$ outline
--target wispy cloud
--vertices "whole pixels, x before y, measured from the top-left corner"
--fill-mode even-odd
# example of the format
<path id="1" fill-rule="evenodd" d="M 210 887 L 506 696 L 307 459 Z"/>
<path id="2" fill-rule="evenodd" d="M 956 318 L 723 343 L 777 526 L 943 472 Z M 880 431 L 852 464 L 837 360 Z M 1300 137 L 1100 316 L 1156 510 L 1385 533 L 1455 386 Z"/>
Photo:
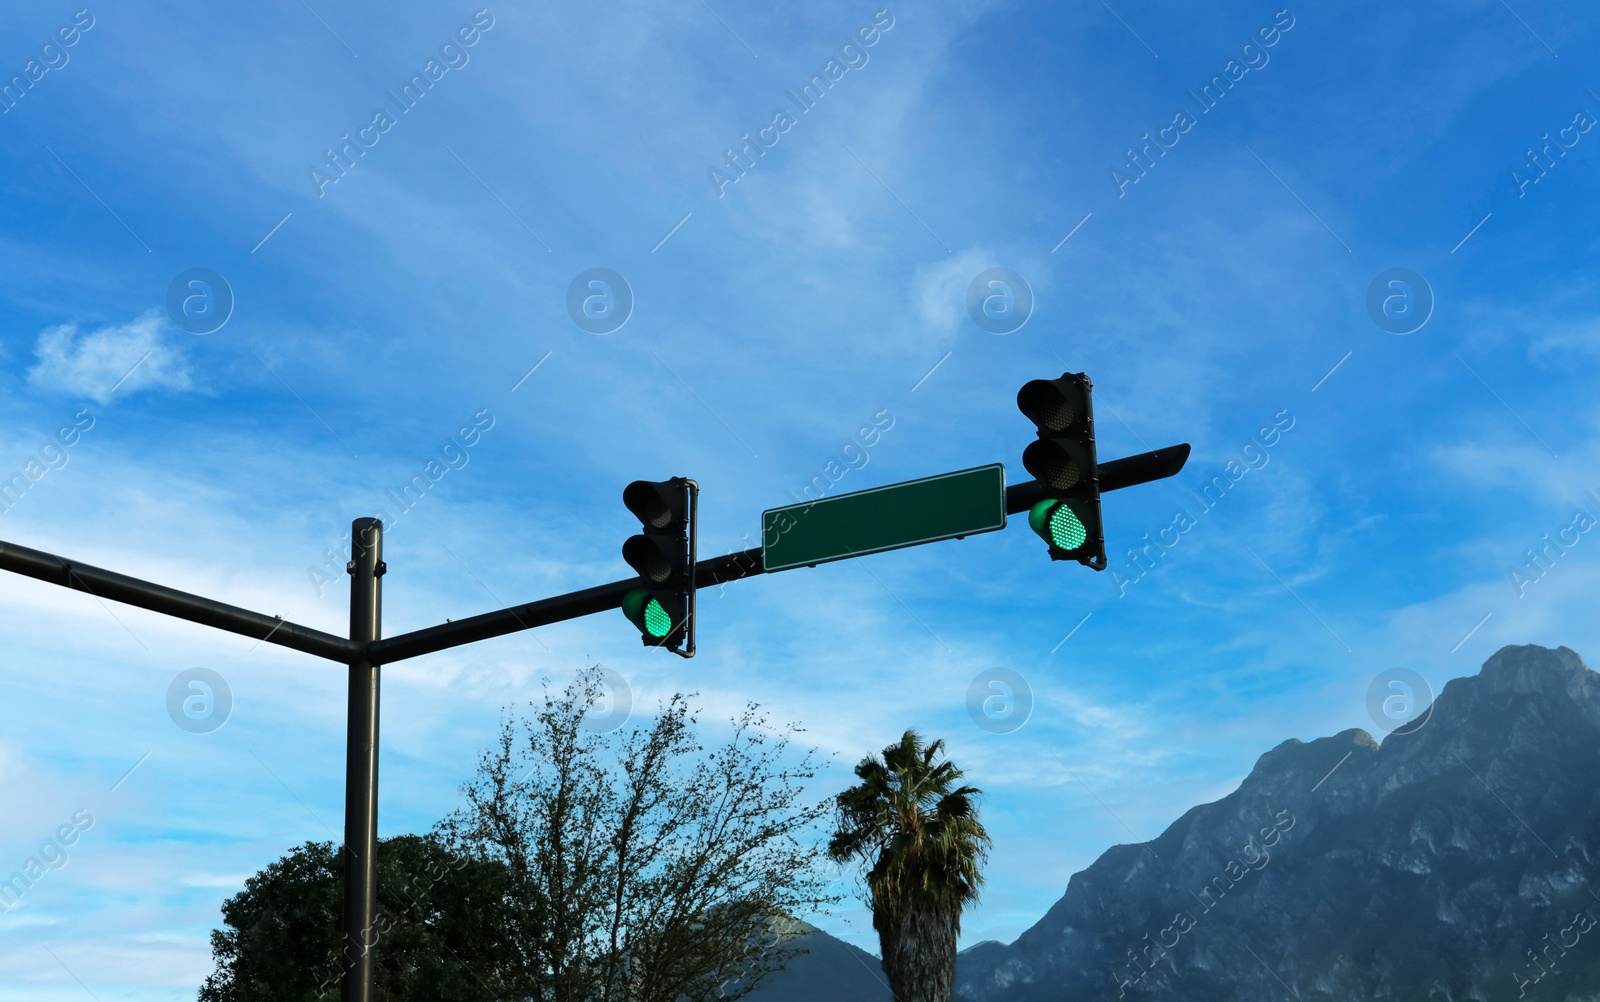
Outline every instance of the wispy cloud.
<path id="1" fill-rule="evenodd" d="M 181 349 L 167 341 L 159 312 L 152 310 L 126 323 L 110 325 L 82 334 L 74 323 L 48 328 L 40 334 L 34 350 L 39 363 L 28 371 L 29 382 L 39 388 L 94 400 L 102 406 L 110 402 L 114 393 L 128 394 L 142 390 L 162 389 L 182 391 L 192 389 L 188 359 Z"/>
<path id="2" fill-rule="evenodd" d="M 942 347 L 966 317 L 965 304 L 966 291 L 975 276 L 987 268 L 996 266 L 995 256 L 984 250 L 970 249 L 945 259 L 918 268 L 910 284 L 909 299 L 925 331 L 938 335 L 937 342 Z"/>
<path id="3" fill-rule="evenodd" d="M 1518 428 L 1500 422 L 1470 430 L 1467 436 L 1436 446 L 1429 456 L 1442 472 L 1471 487 L 1502 487 L 1539 501 L 1573 501 L 1585 490 L 1600 487 L 1600 478 L 1593 474 L 1600 449 L 1593 444 L 1600 429 L 1600 412 L 1592 411 L 1568 413 L 1559 431 L 1577 442 L 1566 462 L 1551 462 L 1547 451 Z"/>

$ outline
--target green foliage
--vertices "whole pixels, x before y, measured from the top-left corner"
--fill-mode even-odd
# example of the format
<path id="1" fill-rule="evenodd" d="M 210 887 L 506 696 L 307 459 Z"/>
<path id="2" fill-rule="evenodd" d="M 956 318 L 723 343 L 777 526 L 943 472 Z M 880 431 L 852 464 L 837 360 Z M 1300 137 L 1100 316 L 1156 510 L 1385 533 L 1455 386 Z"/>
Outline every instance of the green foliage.
<path id="1" fill-rule="evenodd" d="M 821 850 L 810 835 L 829 807 L 804 801 L 801 783 L 814 777 L 812 754 L 794 756 L 789 749 L 799 728 L 773 729 L 752 703 L 735 721 L 727 743 L 707 749 L 684 695 L 674 695 L 649 726 L 610 732 L 593 731 L 583 723 L 600 692 L 601 675 L 592 669 L 527 719 L 504 722 L 497 745 L 483 755 L 477 775 L 464 790 L 468 804 L 440 826 L 457 852 L 506 865 L 531 917 L 519 941 L 525 983 L 537 986 L 533 997 L 586 1002 L 670 1002 L 741 998 L 798 951 L 781 932 L 783 917 L 833 903 L 818 866 Z"/>
<path id="2" fill-rule="evenodd" d="M 435 838 L 409 835 L 380 841 L 377 858 L 377 998 L 383 1002 L 422 1000 L 476 1000 L 497 995 L 514 997 L 507 975 L 516 967 L 499 934 L 509 907 L 509 873 L 503 865 L 454 854 Z M 224 929 L 211 932 L 216 968 L 199 991 L 199 1002 L 278 1002 L 285 999 L 332 1002 L 338 999 L 341 958 L 342 863 L 339 849 L 329 842 L 303 844 L 247 881 L 245 889 L 223 904 Z"/>
<path id="3" fill-rule="evenodd" d="M 467 804 L 427 835 L 382 840 L 378 851 L 377 998 L 382 1002 L 539 999 L 554 1002 L 669 1002 L 738 999 L 800 951 L 789 916 L 832 904 L 814 831 L 830 806 L 805 801 L 801 784 L 815 776 L 812 754 L 791 752 L 798 728 L 772 729 L 753 703 L 735 720 L 727 742 L 707 749 L 683 695 L 674 695 L 649 726 L 603 733 L 583 725 L 600 692 L 602 674 L 593 668 L 526 719 L 508 719 L 463 791 Z M 330 843 L 306 843 L 262 871 L 223 906 L 224 928 L 211 934 L 217 968 L 200 990 L 199 1002 L 335 1002 L 339 998 L 342 892 L 340 851 Z"/>
<path id="4" fill-rule="evenodd" d="M 861 783 L 836 797 L 838 828 L 830 842 L 828 852 L 838 862 L 858 860 L 869 867 L 866 877 L 867 899 L 882 949 L 883 965 L 895 995 L 902 1002 L 947 1002 L 953 986 L 955 950 L 962 908 L 977 897 L 989 837 L 977 817 L 978 788 L 957 785 L 964 773 L 951 762 L 941 759 L 943 740 L 926 744 L 914 730 L 907 730 L 899 742 L 863 759 L 854 770 Z"/>

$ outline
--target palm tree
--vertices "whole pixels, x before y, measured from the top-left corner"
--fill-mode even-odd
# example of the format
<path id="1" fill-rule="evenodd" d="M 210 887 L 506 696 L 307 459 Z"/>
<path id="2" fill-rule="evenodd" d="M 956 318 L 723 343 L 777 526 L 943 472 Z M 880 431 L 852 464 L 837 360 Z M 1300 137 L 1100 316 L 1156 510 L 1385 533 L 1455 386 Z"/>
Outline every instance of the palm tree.
<path id="1" fill-rule="evenodd" d="M 829 843 L 829 855 L 838 862 L 857 860 L 869 868 L 866 877 L 867 900 L 880 941 L 882 964 L 897 1002 L 949 1002 L 953 988 L 957 937 L 963 907 L 976 898 L 990 838 L 977 818 L 977 787 L 956 785 L 964 773 L 941 755 L 945 743 L 939 739 L 927 745 L 915 730 L 907 730 L 899 742 L 863 759 L 854 770 L 861 783 L 837 796 L 838 829 Z"/>

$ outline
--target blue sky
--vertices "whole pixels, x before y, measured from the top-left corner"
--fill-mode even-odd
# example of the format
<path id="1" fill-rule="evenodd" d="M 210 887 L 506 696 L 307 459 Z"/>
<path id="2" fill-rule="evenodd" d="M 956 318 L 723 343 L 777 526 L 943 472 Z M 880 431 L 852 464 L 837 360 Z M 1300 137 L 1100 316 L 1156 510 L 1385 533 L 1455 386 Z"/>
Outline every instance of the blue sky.
<path id="1" fill-rule="evenodd" d="M 744 581 L 702 596 L 699 658 L 643 651 L 620 614 L 599 615 L 385 669 L 381 833 L 422 830 L 451 808 L 501 710 L 592 660 L 622 674 L 641 713 L 675 689 L 697 690 L 714 717 L 756 698 L 837 757 L 818 795 L 845 785 L 851 763 L 913 725 L 942 738 L 981 788 L 994 847 L 983 901 L 965 917 L 962 944 L 1015 937 L 1108 845 L 1152 838 L 1190 806 L 1226 795 L 1272 745 L 1375 724 L 1366 707 L 1373 678 L 1399 666 L 1440 687 L 1509 642 L 1598 649 L 1588 600 L 1600 582 L 1600 543 L 1579 528 L 1532 573 L 1524 552 L 1600 511 L 1595 270 L 1600 101 L 1595 14 L 1580 5 L 1490 0 L 1430 4 L 910 3 L 903 6 L 601 3 L 559 9 L 310 2 L 221 10 L 142 3 L 86 10 L 70 47 L 41 50 L 84 7 L 32 5 L 6 17 L 0 71 L 39 76 L 0 116 L 0 470 L 39 474 L 0 521 L 0 537 L 340 633 L 347 623 L 343 577 L 319 596 L 307 571 L 481 411 L 493 426 L 388 534 L 386 634 L 623 577 L 628 480 L 691 475 L 703 485 L 702 554 L 738 549 L 876 414 L 894 420 L 835 493 L 999 461 L 1015 483 L 1032 428 L 1013 406 L 1020 384 L 1069 369 L 1093 376 L 1102 458 L 1188 441 L 1195 453 L 1180 477 L 1105 497 L 1110 571 L 1053 563 L 1018 518 L 1005 532 Z M 9 576 L 0 577 L 0 627 L 7 642 L 0 744 L 0 872 L 10 873 L 80 808 L 95 822 L 0 922 L 0 996 L 21 1000 L 193 998 L 222 899 L 288 847 L 341 828 L 344 672 L 313 658 Z M 1021 274 L 1035 297 L 1024 327 L 991 335 L 965 313 L 967 284 L 994 266 Z M 173 279 L 192 267 L 220 274 L 236 300 L 225 327 L 203 336 L 179 328 L 165 304 Z M 168 684 L 195 666 L 221 673 L 235 701 L 222 729 L 193 735 L 167 717 Z M 622 274 L 636 303 L 621 329 L 592 335 L 567 314 L 567 286 L 591 267 Z M 968 716 L 968 684 L 996 666 L 1025 678 L 1035 709 L 1021 729 L 993 734 Z M 1381 328 L 1366 306 L 1374 278 L 1399 267 L 1421 275 L 1435 301 L 1426 325 L 1402 336 Z M 734 184 L 711 171 L 785 107 L 795 120 Z M 1131 585 L 1127 550 L 1187 506 L 1195 523 Z M 853 65 L 803 114 L 786 95 L 833 60 Z M 312 175 L 347 132 L 372 144 L 331 184 Z M 855 906 L 816 921 L 873 949 L 867 912 Z M 433 59 L 438 80 L 408 111 L 389 96 Z M 1227 95 L 1206 111 L 1188 92 L 1232 74 Z M 1210 511 L 1189 496 L 1218 474 L 1231 485 Z M 1124 184 L 1129 150 L 1156 140 L 1140 180 Z M 874 12 L 891 28 L 840 54 Z M 474 43 L 440 50 L 481 9 Z M 1251 438 L 1276 419 L 1286 428 L 1264 452 Z"/>

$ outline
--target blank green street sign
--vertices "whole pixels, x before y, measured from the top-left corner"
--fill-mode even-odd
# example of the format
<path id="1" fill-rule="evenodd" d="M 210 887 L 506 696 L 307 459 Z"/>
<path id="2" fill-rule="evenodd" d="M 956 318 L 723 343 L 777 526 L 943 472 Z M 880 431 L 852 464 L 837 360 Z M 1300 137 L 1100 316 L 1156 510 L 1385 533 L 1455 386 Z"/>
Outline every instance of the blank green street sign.
<path id="1" fill-rule="evenodd" d="M 1004 465 L 998 463 L 764 511 L 762 515 L 763 570 L 771 572 L 1001 529 L 1006 525 Z"/>

